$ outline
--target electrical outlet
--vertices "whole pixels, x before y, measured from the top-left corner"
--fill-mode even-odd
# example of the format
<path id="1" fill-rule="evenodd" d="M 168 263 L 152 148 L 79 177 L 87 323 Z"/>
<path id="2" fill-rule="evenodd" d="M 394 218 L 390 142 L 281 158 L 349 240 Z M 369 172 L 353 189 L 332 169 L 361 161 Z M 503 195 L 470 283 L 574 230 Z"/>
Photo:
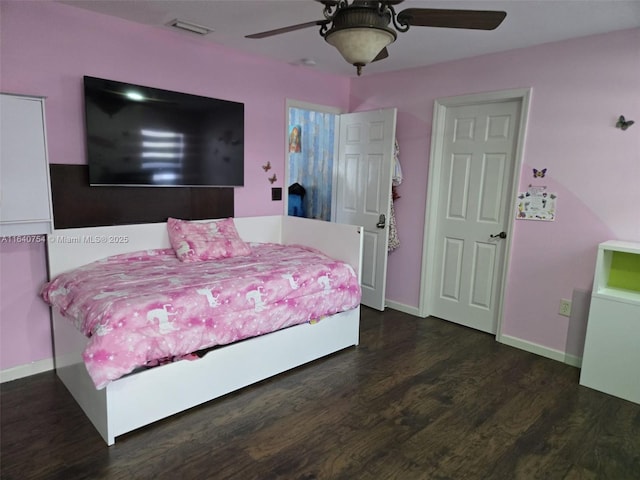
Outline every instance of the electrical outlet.
<path id="1" fill-rule="evenodd" d="M 561 299 L 560 301 L 559 310 L 558 314 L 569 317 L 571 314 L 571 300 L 565 299 Z"/>

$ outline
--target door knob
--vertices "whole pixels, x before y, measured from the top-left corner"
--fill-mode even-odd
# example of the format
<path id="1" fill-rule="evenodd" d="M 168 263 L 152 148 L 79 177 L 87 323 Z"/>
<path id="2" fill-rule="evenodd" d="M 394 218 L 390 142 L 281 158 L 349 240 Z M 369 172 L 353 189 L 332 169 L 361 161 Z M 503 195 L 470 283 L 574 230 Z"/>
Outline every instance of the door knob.
<path id="1" fill-rule="evenodd" d="M 386 225 L 386 218 L 384 214 L 380 214 L 379 219 L 376 225 L 376 227 L 380 229 L 384 229 Z"/>
<path id="2" fill-rule="evenodd" d="M 505 231 L 503 231 L 499 233 L 494 235 L 490 235 L 491 238 L 499 238 L 503 239 L 506 238 L 507 235 Z"/>

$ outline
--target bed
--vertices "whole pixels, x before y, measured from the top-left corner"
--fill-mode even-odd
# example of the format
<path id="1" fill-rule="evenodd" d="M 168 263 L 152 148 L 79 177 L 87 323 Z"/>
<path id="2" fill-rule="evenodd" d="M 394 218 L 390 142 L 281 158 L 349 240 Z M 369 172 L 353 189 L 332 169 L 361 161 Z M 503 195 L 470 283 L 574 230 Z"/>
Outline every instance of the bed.
<path id="1" fill-rule="evenodd" d="M 324 317 L 319 321 L 300 323 L 279 330 L 210 349 L 195 361 L 177 361 L 146 369 L 140 369 L 96 387 L 95 379 L 89 374 L 82 358 L 90 340 L 54 307 L 52 311 L 56 373 L 109 446 L 114 444 L 116 437 L 236 390 L 359 343 L 359 304 L 347 310 Z M 49 277 L 53 279 L 64 273 L 107 257 L 172 248 L 165 222 L 159 223 L 55 230 L 48 238 Z M 300 245 L 316 249 L 330 257 L 348 264 L 359 280 L 361 271 L 362 239 L 360 227 L 286 216 L 234 218 L 235 227 L 243 241 L 287 245 Z"/>

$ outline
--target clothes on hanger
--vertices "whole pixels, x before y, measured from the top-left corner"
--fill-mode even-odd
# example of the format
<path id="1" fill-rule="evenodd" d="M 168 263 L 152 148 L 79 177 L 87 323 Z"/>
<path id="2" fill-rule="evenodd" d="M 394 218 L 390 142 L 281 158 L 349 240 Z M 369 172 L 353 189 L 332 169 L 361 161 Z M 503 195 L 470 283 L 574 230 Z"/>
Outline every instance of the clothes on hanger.
<path id="1" fill-rule="evenodd" d="M 392 179 L 392 194 L 390 202 L 389 237 L 388 248 L 388 252 L 391 252 L 400 246 L 400 241 L 398 236 L 394 205 L 394 201 L 400 197 L 396 189 L 402 182 L 403 178 L 401 166 L 399 160 L 399 145 L 396 138 L 394 146 L 394 171 Z"/>

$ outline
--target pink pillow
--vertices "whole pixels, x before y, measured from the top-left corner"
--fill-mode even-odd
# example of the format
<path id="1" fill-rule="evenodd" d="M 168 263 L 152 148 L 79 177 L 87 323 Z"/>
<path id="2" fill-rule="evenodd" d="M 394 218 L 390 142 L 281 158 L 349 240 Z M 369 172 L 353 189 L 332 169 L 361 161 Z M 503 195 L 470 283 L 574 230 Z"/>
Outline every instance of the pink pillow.
<path id="1" fill-rule="evenodd" d="M 170 242 L 179 260 L 185 262 L 194 262 L 249 255 L 251 252 L 250 248 L 239 236 L 232 218 L 209 222 L 195 222 L 169 218 L 167 222 L 168 233 Z"/>

